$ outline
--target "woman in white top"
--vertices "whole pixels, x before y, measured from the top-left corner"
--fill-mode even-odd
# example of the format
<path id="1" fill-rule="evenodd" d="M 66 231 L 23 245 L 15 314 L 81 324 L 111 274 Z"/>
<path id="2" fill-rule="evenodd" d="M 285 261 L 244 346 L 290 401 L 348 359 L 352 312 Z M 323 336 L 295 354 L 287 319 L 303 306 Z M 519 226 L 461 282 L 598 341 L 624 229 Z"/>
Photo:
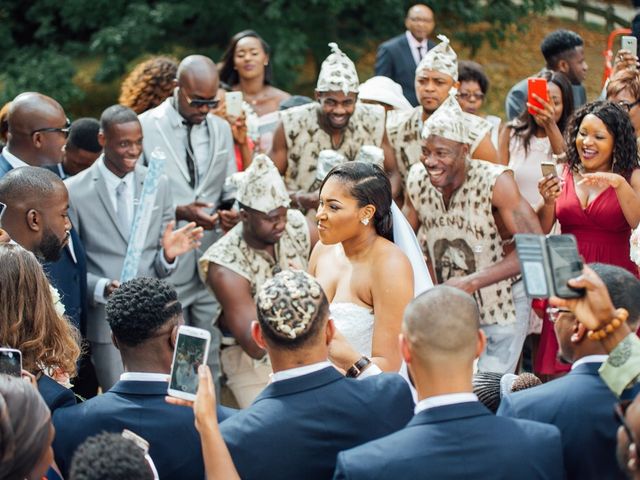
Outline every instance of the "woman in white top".
<path id="1" fill-rule="evenodd" d="M 340 334 L 336 346 L 344 339 L 360 354 L 367 356 L 384 371 L 398 371 L 401 363 L 398 340 L 403 313 L 414 294 L 413 270 L 408 258 L 392 241 L 391 189 L 389 181 L 383 170 L 374 164 L 362 162 L 349 162 L 331 169 L 320 187 L 320 204 L 316 215 L 320 239 L 312 253 L 308 271 L 317 278 L 331 303 L 331 316 Z M 339 347 L 330 350 L 330 361 L 346 371 L 354 362 L 353 353 Z"/>
<path id="2" fill-rule="evenodd" d="M 538 190 L 538 181 L 543 177 L 541 163 L 555 163 L 552 155 L 562 155 L 565 150 L 565 145 L 562 135 L 569 118 L 574 110 L 571 84 L 565 75 L 559 72 L 555 73 L 547 71 L 539 76 L 546 79 L 548 83 L 548 93 L 549 103 L 538 97 L 536 98 L 544 106 L 543 110 L 527 102 L 527 106 L 538 112 L 534 115 L 526 110 L 516 119 L 508 123 L 500 135 L 499 152 L 501 163 L 506 164 L 513 170 L 516 182 L 522 194 L 534 208 L 542 203 L 542 198 Z"/>

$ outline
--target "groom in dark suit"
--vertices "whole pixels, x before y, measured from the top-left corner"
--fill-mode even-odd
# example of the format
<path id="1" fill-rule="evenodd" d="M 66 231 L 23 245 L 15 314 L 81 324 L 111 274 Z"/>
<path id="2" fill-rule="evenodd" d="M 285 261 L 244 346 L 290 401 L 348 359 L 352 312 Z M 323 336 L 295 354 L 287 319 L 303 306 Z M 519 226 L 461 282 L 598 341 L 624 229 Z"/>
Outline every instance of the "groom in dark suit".
<path id="1" fill-rule="evenodd" d="M 486 338 L 479 325 L 479 311 L 474 298 L 464 291 L 441 284 L 422 294 L 411 302 L 405 311 L 401 339 L 401 352 L 416 387 L 420 401 L 415 408 L 415 416 L 403 430 L 339 454 L 334 479 L 406 479 L 429 478 L 444 480 L 449 479 L 563 479 L 560 431 L 556 427 L 535 422 L 496 417 L 479 402 L 472 388 L 473 362 L 485 348 Z"/>
<path id="2" fill-rule="evenodd" d="M 383 43 L 378 50 L 375 67 L 375 75 L 386 76 L 399 83 L 402 87 L 404 95 L 414 108 L 419 104 L 415 92 L 415 71 L 418 64 L 426 52 L 436 45 L 428 37 L 435 29 L 435 19 L 433 11 L 427 6 L 422 4 L 416 4 L 409 9 L 405 20 L 406 32 L 395 37 Z"/>

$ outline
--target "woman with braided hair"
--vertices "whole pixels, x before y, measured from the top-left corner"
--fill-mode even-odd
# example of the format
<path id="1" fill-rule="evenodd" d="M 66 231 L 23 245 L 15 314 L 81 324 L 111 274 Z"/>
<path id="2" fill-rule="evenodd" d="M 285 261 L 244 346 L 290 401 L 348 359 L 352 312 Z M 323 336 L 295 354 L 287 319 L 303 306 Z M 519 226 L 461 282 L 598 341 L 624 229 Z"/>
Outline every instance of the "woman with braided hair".
<path id="1" fill-rule="evenodd" d="M 51 447 L 54 436 L 54 429 L 51 422 L 51 414 L 46 404 L 33 386 L 22 378 L 0 375 L 0 477 L 4 480 L 38 480 L 44 477 L 50 465 L 54 465 L 53 454 Z"/>

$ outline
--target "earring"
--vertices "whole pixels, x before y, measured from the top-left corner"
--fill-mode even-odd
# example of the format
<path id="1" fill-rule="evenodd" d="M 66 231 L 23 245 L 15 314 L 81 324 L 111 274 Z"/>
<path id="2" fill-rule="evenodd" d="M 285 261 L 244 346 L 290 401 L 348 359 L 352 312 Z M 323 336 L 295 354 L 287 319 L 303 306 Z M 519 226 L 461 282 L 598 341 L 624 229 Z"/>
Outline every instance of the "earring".
<path id="1" fill-rule="evenodd" d="M 366 226 L 369 224 L 369 218 L 366 217 L 361 220 L 361 223 Z"/>

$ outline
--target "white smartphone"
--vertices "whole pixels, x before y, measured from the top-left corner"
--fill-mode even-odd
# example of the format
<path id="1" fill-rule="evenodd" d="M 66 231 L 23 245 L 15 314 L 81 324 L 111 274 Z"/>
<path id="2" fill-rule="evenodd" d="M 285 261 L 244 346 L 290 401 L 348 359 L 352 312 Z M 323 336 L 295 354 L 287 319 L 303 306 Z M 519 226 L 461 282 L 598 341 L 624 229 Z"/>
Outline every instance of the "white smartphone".
<path id="1" fill-rule="evenodd" d="M 242 110 L 243 96 L 242 92 L 231 91 L 225 93 L 226 115 L 234 117 L 238 117 L 242 114 Z"/>
<path id="2" fill-rule="evenodd" d="M 9 348 L 0 348 L 0 374 L 5 374 L 18 377 L 21 377 L 22 365 L 21 353 L 20 350 Z"/>
<path id="3" fill-rule="evenodd" d="M 179 327 L 173 359 L 168 394 L 178 398 L 194 401 L 198 385 L 198 366 L 206 364 L 211 338 L 210 334 L 207 330 L 183 325 Z"/>
<path id="4" fill-rule="evenodd" d="M 622 36 L 621 41 L 621 48 L 630 52 L 635 56 L 637 56 L 637 40 L 635 36 Z"/>

